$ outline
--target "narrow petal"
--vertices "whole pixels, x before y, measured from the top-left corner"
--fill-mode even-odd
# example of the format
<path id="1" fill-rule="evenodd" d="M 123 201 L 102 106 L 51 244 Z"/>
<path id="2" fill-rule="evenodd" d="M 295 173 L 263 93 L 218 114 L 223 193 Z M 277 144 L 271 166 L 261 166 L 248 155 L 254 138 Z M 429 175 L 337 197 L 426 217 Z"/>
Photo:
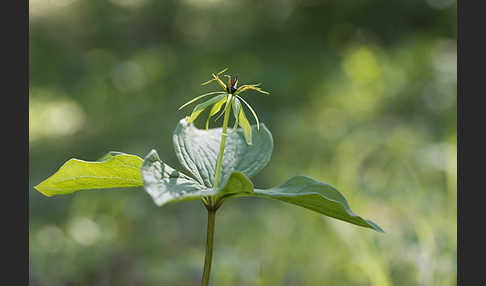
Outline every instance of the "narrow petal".
<path id="1" fill-rule="evenodd" d="M 188 118 L 188 123 L 190 123 L 194 121 L 199 115 L 204 110 L 211 105 L 216 103 L 224 97 L 226 96 L 225 94 L 221 94 L 214 97 L 200 104 L 196 105 L 189 119 Z"/>
<path id="2" fill-rule="evenodd" d="M 224 69 L 216 74 L 218 75 L 218 76 L 223 73 L 227 71 L 229 69 L 227 68 Z"/>
<path id="3" fill-rule="evenodd" d="M 223 114 L 224 114 L 226 109 L 228 108 L 228 104 L 231 104 L 233 96 L 230 94 L 228 94 L 227 100 L 225 106 L 223 110 L 215 119 L 216 122 Z"/>
<path id="4" fill-rule="evenodd" d="M 235 118 L 235 122 L 233 127 L 234 131 L 238 126 L 239 122 L 239 116 L 241 105 L 241 104 L 238 98 L 236 97 L 235 97 L 232 104 L 233 112 Z"/>
<path id="5" fill-rule="evenodd" d="M 209 95 L 216 94 L 220 94 L 225 92 L 218 91 L 220 92 L 212 92 L 201 95 L 189 101 L 180 107 L 179 108 L 178 110 L 180 110 L 190 104 L 200 99 Z"/>
<path id="6" fill-rule="evenodd" d="M 248 145 L 252 145 L 252 129 L 245 115 L 243 108 L 240 108 L 239 119 L 239 124 L 243 130 L 243 133 L 246 141 Z"/>
<path id="7" fill-rule="evenodd" d="M 215 104 L 213 106 L 210 111 L 210 113 L 206 122 L 206 130 L 208 130 L 209 125 L 209 121 L 211 117 L 218 113 L 223 105 L 227 100 L 227 97 L 225 97 L 223 98 Z"/>
<path id="8" fill-rule="evenodd" d="M 240 98 L 242 102 L 243 100 L 243 103 L 245 103 L 254 117 L 256 121 L 257 125 L 257 130 L 259 130 L 259 120 L 255 112 L 250 105 L 251 104 L 249 104 L 242 98 L 238 96 L 239 100 Z"/>

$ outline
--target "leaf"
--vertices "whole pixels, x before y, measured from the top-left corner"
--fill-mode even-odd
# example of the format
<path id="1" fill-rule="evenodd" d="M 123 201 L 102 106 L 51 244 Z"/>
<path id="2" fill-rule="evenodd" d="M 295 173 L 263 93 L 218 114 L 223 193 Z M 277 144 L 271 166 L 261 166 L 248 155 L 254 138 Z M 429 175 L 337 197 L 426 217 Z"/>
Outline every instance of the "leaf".
<path id="1" fill-rule="evenodd" d="M 43 194 L 49 196 L 63 194 L 69 194 L 80 190 L 114 188 L 129 187 L 136 187 L 144 185 L 140 173 L 140 168 L 143 161 L 139 156 L 115 152 L 110 152 L 98 161 L 89 162 L 73 158 L 64 163 L 57 172 L 36 186 L 34 188 Z"/>
<path id="2" fill-rule="evenodd" d="M 199 115 L 204 110 L 211 105 L 216 103 L 223 98 L 226 97 L 226 94 L 220 94 L 202 103 L 195 106 L 189 119 L 188 122 L 193 122 Z"/>
<path id="3" fill-rule="evenodd" d="M 249 193 L 253 192 L 253 185 L 244 174 L 237 172 L 232 173 L 221 185 L 221 187 L 214 189 L 200 184 L 195 180 L 182 173 L 175 170 L 161 161 L 156 151 L 152 150 L 145 158 L 142 165 L 141 172 L 145 189 L 153 199 L 158 206 L 173 202 L 198 199 L 203 196 L 226 195 L 232 195 L 240 193 Z"/>
<path id="4" fill-rule="evenodd" d="M 252 183 L 243 172 L 233 171 L 222 180 L 221 187 L 214 189 L 199 182 L 175 170 L 162 162 L 154 149 L 146 157 L 142 166 L 142 175 L 145 188 L 159 206 L 174 201 L 191 200 L 206 196 L 215 196 L 220 206 L 224 199 L 232 197 L 250 196 L 274 199 L 306 208 L 333 218 L 378 231 L 383 232 L 381 228 L 373 222 L 357 215 L 352 211 L 343 195 L 331 185 L 321 182 L 306 176 L 295 176 L 279 186 L 264 190 L 254 188 Z M 180 130 L 176 129 L 174 137 L 181 137 L 180 131 L 185 130 L 191 134 L 200 131 L 182 119 L 179 125 Z M 267 128 L 262 124 L 263 130 Z M 200 135 L 195 134 L 196 139 Z"/>
<path id="5" fill-rule="evenodd" d="M 176 128 L 173 135 L 174 148 L 177 156 L 182 165 L 192 174 L 199 183 L 207 187 L 212 187 L 214 181 L 215 169 L 221 140 L 222 128 L 214 128 L 207 131 L 198 129 L 192 124 L 188 123 L 186 119 L 182 119 Z M 220 179 L 223 183 L 234 171 L 240 172 L 250 178 L 262 170 L 270 159 L 273 148 L 273 139 L 270 132 L 262 122 L 259 132 L 254 124 L 251 131 L 255 134 L 253 140 L 253 145 L 249 146 L 245 140 L 242 129 L 237 129 L 236 132 L 230 132 L 227 137 L 223 159 Z"/>
<path id="6" fill-rule="evenodd" d="M 245 115 L 243 108 L 240 108 L 240 112 L 238 118 L 239 124 L 243 131 L 244 136 L 247 144 L 250 145 L 252 145 L 252 130 L 251 126 L 248 121 Z M 257 129 L 259 129 L 259 127 L 257 124 Z"/>
<path id="7" fill-rule="evenodd" d="M 373 229 L 380 232 L 384 232 L 381 228 L 373 222 L 356 215 L 350 208 L 346 200 L 342 194 L 332 186 L 328 184 L 320 182 L 312 178 L 305 176 L 295 176 L 279 186 L 264 190 L 259 189 L 255 189 L 253 193 L 241 193 L 237 196 L 255 196 L 279 200 L 288 203 L 300 206 L 328 216 L 360 226 Z"/>
<path id="8" fill-rule="evenodd" d="M 221 192 L 220 195 L 226 196 L 247 193 L 252 193 L 254 190 L 253 184 L 243 173 L 237 172 L 233 172 L 229 177 L 226 182 L 223 182 L 219 192 Z"/>
<path id="9" fill-rule="evenodd" d="M 156 151 L 152 150 L 144 159 L 141 169 L 141 173 L 145 189 L 159 207 L 169 202 L 194 199 L 204 196 L 214 195 L 216 192 L 200 184 L 195 180 L 172 168 L 161 161 Z"/>

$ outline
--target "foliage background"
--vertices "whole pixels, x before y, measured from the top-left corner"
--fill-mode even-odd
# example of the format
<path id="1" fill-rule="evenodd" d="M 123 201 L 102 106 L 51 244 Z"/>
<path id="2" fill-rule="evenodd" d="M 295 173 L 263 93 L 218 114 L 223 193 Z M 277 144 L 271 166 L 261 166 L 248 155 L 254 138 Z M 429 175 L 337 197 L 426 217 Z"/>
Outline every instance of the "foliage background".
<path id="1" fill-rule="evenodd" d="M 312 0 L 254 1 L 190 0 L 180 1 L 132 0 L 31 0 L 30 4 L 29 197 L 30 210 L 29 285 L 198 285 L 202 270 L 206 221 L 206 211 L 198 200 L 157 208 L 143 189 L 92 191 L 46 198 L 32 188 L 71 158 L 95 160 L 111 150 L 144 156 L 154 147 L 168 164 L 181 169 L 173 151 L 171 136 L 177 122 L 190 111 L 175 111 L 183 102 L 213 89 L 199 86 L 211 73 L 227 67 L 245 83 L 263 82 L 263 88 L 272 92 L 270 96 L 249 93 L 245 96 L 274 135 L 275 145 L 271 162 L 254 180 L 256 186 L 268 188 L 298 174 L 305 174 L 334 185 L 344 194 L 355 212 L 378 223 L 387 232 L 383 234 L 318 215 L 307 210 L 275 201 L 245 198 L 228 201 L 218 212 L 212 278 L 216 285 L 456 285 L 456 3 L 451 0 L 369 1 L 316 1 Z"/>

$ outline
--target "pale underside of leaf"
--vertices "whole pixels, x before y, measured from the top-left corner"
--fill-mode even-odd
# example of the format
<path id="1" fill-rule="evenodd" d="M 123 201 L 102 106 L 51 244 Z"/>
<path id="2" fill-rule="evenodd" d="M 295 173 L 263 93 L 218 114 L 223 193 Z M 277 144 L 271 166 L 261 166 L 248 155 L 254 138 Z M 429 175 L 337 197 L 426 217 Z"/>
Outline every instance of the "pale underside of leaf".
<path id="1" fill-rule="evenodd" d="M 222 182 L 221 187 L 214 189 L 203 185 L 182 173 L 175 170 L 161 161 L 156 151 L 152 150 L 145 158 L 141 168 L 141 172 L 144 184 L 144 188 L 158 206 L 174 202 L 198 199 L 204 196 L 213 196 L 218 195 L 223 196 L 226 194 L 234 194 L 240 192 L 247 192 L 249 193 L 253 191 L 253 185 L 242 173 L 236 172 L 232 173 L 226 180 Z"/>
<path id="2" fill-rule="evenodd" d="M 63 194 L 69 194 L 80 190 L 97 189 L 136 187 L 144 185 L 140 173 L 140 168 L 143 161 L 139 156 L 115 152 L 110 152 L 99 160 L 90 162 L 77 159 L 71 159 L 64 163 L 57 172 L 36 186 L 34 188 L 43 194 L 49 196 Z"/>
<path id="3" fill-rule="evenodd" d="M 156 151 L 152 150 L 145 158 L 141 168 L 141 173 L 145 189 L 157 205 L 161 206 L 169 202 L 196 199 L 202 196 L 207 196 L 214 195 L 215 192 L 198 183 L 197 181 L 172 168 L 161 161 Z"/>
<path id="4" fill-rule="evenodd" d="M 196 128 L 193 124 L 189 124 L 186 119 L 182 119 L 178 125 L 174 132 L 173 139 L 175 151 L 178 158 L 181 163 L 194 177 L 199 183 L 207 187 L 212 187 L 214 181 L 215 169 L 221 140 L 222 128 L 214 128 L 207 131 Z M 242 129 L 238 129 L 234 132 L 229 132 L 226 142 L 223 158 L 221 174 L 221 180 L 224 181 L 235 171 L 240 172 L 250 178 L 262 170 L 270 159 L 273 148 L 273 139 L 271 133 L 262 122 L 259 132 L 254 124 L 251 131 L 255 134 L 252 139 L 253 145 L 249 146 L 246 142 Z"/>

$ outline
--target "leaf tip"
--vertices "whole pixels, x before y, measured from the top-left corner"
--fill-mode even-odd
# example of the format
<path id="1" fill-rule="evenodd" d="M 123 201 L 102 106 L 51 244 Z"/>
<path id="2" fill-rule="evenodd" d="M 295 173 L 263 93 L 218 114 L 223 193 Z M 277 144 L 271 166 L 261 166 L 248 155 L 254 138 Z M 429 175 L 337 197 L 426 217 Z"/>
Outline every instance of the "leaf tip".
<path id="1" fill-rule="evenodd" d="M 45 196 L 50 197 L 53 195 L 51 194 L 46 190 L 45 190 L 40 186 L 42 183 L 39 184 L 33 187 L 36 190 L 40 193 L 44 195 Z"/>
<path id="2" fill-rule="evenodd" d="M 384 230 L 375 223 L 369 220 L 365 220 L 368 224 L 371 227 L 369 228 L 373 228 L 376 231 L 381 233 L 385 233 Z"/>
<path id="3" fill-rule="evenodd" d="M 377 225 L 375 223 L 375 230 L 381 233 L 385 233 L 385 231 Z"/>

